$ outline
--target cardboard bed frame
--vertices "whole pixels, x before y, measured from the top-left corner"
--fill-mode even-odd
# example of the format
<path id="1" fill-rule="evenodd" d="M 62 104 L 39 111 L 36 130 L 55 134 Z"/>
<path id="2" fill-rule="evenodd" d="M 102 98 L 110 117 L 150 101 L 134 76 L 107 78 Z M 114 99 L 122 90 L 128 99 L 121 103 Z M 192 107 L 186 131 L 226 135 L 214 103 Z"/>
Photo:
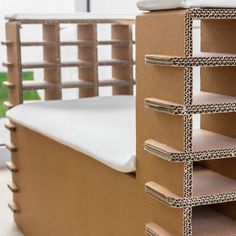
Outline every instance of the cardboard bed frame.
<path id="1" fill-rule="evenodd" d="M 12 172 L 13 180 L 8 186 L 13 193 L 13 201 L 8 204 L 13 211 L 15 220 L 26 236 L 75 236 L 82 235 L 143 236 L 145 232 L 149 236 L 231 236 L 236 234 L 236 160 L 235 109 L 236 57 L 232 54 L 236 53 L 235 39 L 236 35 L 236 9 L 192 9 L 155 12 L 138 16 L 136 21 L 137 113 L 137 173 L 126 174 L 118 172 L 85 155 L 18 124 L 11 122 L 5 125 L 11 132 L 11 142 L 8 146 L 12 153 L 12 161 L 6 164 Z M 45 89 L 46 100 L 61 98 L 61 89 L 65 86 L 61 81 L 60 70 L 63 65 L 73 66 L 59 61 L 60 47 L 58 24 L 64 22 L 79 24 L 83 37 L 73 43 L 79 46 L 81 60 L 93 61 L 93 65 L 98 65 L 96 50 L 98 42 L 94 39 L 96 24 L 101 22 L 97 19 L 83 21 L 73 20 L 11 17 L 7 23 L 7 36 L 8 64 L 9 79 L 6 83 L 9 93 L 9 102 L 6 104 L 9 108 L 23 102 L 22 93 L 23 89 Z M 133 82 L 133 62 L 131 55 L 133 41 L 130 37 L 130 25 L 134 21 L 119 20 L 119 24 L 114 25 L 114 38 L 111 42 L 114 59 L 109 64 L 113 66 L 113 77 L 119 80 L 109 81 L 115 94 L 132 94 Z M 80 61 L 72 64 L 80 69 L 80 78 L 75 87 L 80 87 L 80 97 L 98 96 L 97 89 L 100 85 L 97 75 L 97 66 L 83 68 L 84 62 Z M 25 23 L 43 24 L 44 41 L 29 43 L 20 41 L 20 26 Z M 44 46 L 44 63 L 25 64 L 21 62 L 20 47 L 27 46 Z M 25 84 L 21 79 L 22 68 L 45 67 L 45 76 L 43 84 Z M 201 20 L 201 52 L 209 52 L 214 54 L 197 56 L 193 55 L 192 20 Z M 201 93 L 196 97 L 193 93 L 193 70 L 195 66 L 201 67 Z M 201 129 L 193 131 L 193 117 L 196 113 L 201 115 Z M 119 83 L 122 78 L 126 78 L 121 87 Z M 92 45 L 83 47 L 91 41 Z M 113 19 L 105 22 L 113 23 Z"/>

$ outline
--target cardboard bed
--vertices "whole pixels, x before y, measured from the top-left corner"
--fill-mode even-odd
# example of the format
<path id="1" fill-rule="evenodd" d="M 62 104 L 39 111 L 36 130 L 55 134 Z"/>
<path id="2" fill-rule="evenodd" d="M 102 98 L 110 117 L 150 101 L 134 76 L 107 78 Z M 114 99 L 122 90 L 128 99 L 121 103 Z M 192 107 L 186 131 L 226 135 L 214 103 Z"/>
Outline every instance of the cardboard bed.
<path id="1" fill-rule="evenodd" d="M 236 9 L 190 9 L 144 13 L 136 18 L 136 58 L 137 94 L 133 97 L 134 75 L 132 25 L 134 21 L 126 17 L 106 18 L 86 18 L 58 16 L 53 17 L 20 15 L 8 17 L 7 28 L 7 40 L 8 60 L 5 64 L 8 68 L 9 78 L 5 84 L 9 92 L 9 102 L 5 104 L 11 109 L 7 114 L 10 122 L 5 125 L 11 132 L 11 142 L 7 146 L 12 153 L 12 160 L 6 164 L 13 176 L 8 186 L 13 193 L 13 200 L 8 204 L 14 213 L 15 220 L 26 236 L 78 236 L 82 235 L 93 236 L 144 236 L 231 236 L 236 234 L 236 186 L 235 161 L 236 149 L 235 122 L 236 100 L 235 81 L 236 49 L 235 45 L 236 25 Z M 22 24 L 43 24 L 44 40 L 40 42 L 20 42 L 20 28 Z M 37 46 L 44 47 L 44 61 L 40 63 L 25 63 L 21 61 L 21 46 Z M 78 24 L 78 42 L 60 42 L 58 25 L 62 23 Z M 41 84 L 21 82 L 22 69 L 44 66 L 44 80 Z M 76 44 L 79 49 L 79 62 L 61 62 L 59 49 L 61 44 Z M 211 54 L 197 56 L 193 54 L 193 20 L 201 21 L 201 50 Z M 51 101 L 23 104 L 23 90 L 36 89 L 45 89 L 45 99 Z M 63 66 L 74 66 L 79 68 L 79 80 L 69 84 L 62 81 L 60 71 Z M 112 40 L 102 42 L 97 39 L 96 26 L 102 23 L 111 24 Z M 61 90 L 69 85 L 80 89 L 80 100 L 61 101 Z M 98 59 L 97 48 L 100 43 L 112 45 L 112 59 L 105 62 Z M 200 67 L 201 91 L 196 97 L 193 93 L 193 71 L 194 67 Z M 112 80 L 99 81 L 98 66 L 112 66 Z M 109 86 L 113 87 L 113 96 L 99 97 L 99 86 Z M 201 116 L 201 127 L 197 130 L 193 130 L 193 118 L 196 114 Z"/>

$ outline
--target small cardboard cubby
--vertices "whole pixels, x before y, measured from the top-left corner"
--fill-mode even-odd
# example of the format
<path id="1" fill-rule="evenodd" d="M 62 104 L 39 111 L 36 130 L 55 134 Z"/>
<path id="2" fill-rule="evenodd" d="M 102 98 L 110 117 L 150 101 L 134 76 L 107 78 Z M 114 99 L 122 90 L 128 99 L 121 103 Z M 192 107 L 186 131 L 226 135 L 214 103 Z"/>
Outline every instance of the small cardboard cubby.
<path id="1" fill-rule="evenodd" d="M 139 166 L 147 182 L 144 189 L 148 195 L 173 209 L 178 208 L 183 209 L 182 219 L 175 219 L 183 223 L 182 235 L 187 236 L 236 235 L 235 213 L 236 191 L 236 177 L 233 170 L 235 169 L 236 144 L 234 123 L 236 102 L 234 84 L 236 60 L 236 48 L 234 43 L 236 27 L 235 9 L 190 9 L 186 10 L 160 11 L 148 13 L 138 16 L 136 24 L 137 30 L 137 147 L 137 159 L 143 164 Z M 146 225 L 146 233 L 151 236 L 162 235 L 173 235 L 172 226 L 167 226 L 154 221 Z M 199 21 L 200 30 L 200 52 L 194 49 L 193 28 L 193 21 Z M 194 71 L 196 67 L 200 68 L 200 91 L 196 94 L 193 89 Z M 194 130 L 193 123 L 194 115 L 200 116 L 200 128 Z M 154 169 L 159 170 L 154 174 Z M 155 161 L 151 159 L 159 159 Z M 163 174 L 165 170 L 167 174 Z"/>

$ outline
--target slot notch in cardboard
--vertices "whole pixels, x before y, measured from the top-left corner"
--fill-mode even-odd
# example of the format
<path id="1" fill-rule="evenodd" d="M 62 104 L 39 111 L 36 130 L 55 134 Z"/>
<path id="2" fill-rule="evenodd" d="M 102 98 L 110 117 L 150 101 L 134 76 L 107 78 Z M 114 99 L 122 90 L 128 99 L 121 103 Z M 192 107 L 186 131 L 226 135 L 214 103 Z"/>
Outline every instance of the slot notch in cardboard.
<path id="1" fill-rule="evenodd" d="M 7 185 L 10 190 L 14 193 L 15 193 L 19 192 L 19 189 L 14 182 L 9 182 Z"/>
<path id="2" fill-rule="evenodd" d="M 20 211 L 19 207 L 18 207 L 14 201 L 10 201 L 8 204 L 9 207 L 13 213 L 19 213 Z"/>
<path id="3" fill-rule="evenodd" d="M 3 84 L 3 86 L 9 89 L 11 89 L 15 88 L 15 85 L 9 81 L 4 81 Z"/>
<path id="4" fill-rule="evenodd" d="M 6 148 L 11 152 L 17 152 L 17 148 L 15 147 L 13 143 L 10 142 L 6 144 Z"/>
<path id="5" fill-rule="evenodd" d="M 3 103 L 4 107 L 6 107 L 7 110 L 8 108 L 8 110 L 14 107 L 14 106 L 11 102 L 7 101 Z"/>
<path id="6" fill-rule="evenodd" d="M 13 173 L 16 173 L 18 170 L 14 163 L 10 161 L 6 163 L 6 167 Z"/>
<path id="7" fill-rule="evenodd" d="M 16 126 L 12 123 L 10 121 L 6 123 L 4 124 L 6 125 L 4 125 L 6 129 L 7 129 L 12 132 L 15 132 L 16 130 Z"/>
<path id="8" fill-rule="evenodd" d="M 152 222 L 151 222 L 147 224 L 146 223 L 145 231 L 146 235 L 149 236 L 173 236 L 170 234 L 164 229 L 158 225 Z"/>

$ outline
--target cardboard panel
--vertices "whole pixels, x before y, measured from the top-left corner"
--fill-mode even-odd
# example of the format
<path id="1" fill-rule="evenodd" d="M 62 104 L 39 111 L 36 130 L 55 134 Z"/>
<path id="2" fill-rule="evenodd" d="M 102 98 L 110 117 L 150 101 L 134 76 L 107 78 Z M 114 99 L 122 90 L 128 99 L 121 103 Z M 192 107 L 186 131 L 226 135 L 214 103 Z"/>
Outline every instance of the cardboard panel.
<path id="1" fill-rule="evenodd" d="M 236 96 L 236 82 L 235 78 L 236 74 L 236 67 L 213 67 L 211 68 L 201 68 L 201 90 L 203 91 L 215 93 L 232 96 Z"/>
<path id="2" fill-rule="evenodd" d="M 86 235 L 90 236 L 94 235 L 101 236 L 107 235 L 118 236 L 122 235 L 127 236 L 135 235 L 140 236 L 144 236 L 145 224 L 151 221 L 156 222 L 169 231 L 171 235 L 179 236 L 183 235 L 182 231 L 183 227 L 182 221 L 183 209 L 172 209 L 145 194 L 144 189 L 145 179 L 137 171 L 137 178 L 116 171 L 106 166 L 90 157 L 60 144 L 21 126 L 17 126 L 17 131 L 13 142 L 19 147 L 18 156 L 16 162 L 19 172 L 14 177 L 14 181 L 20 189 L 20 192 L 14 194 L 14 201 L 20 209 L 20 213 L 14 216 L 17 223 L 26 235 L 35 235 L 33 236 L 50 235 L 67 236 L 69 231 L 70 236 Z"/>
<path id="3" fill-rule="evenodd" d="M 152 181 L 156 182 L 179 196 L 183 196 L 183 188 L 184 164 L 180 163 L 170 163 L 146 152 L 143 147 L 145 141 L 151 138 L 155 140 L 177 149 L 183 151 L 184 147 L 184 122 L 183 117 L 172 116 L 167 114 L 161 113 L 145 108 L 144 104 L 145 98 L 150 97 L 157 98 L 182 104 L 184 103 L 184 68 L 179 68 L 161 67 L 145 64 L 145 55 L 148 54 L 180 55 L 184 56 L 184 23 L 185 11 L 173 11 L 169 12 L 160 12 L 150 13 L 138 16 L 136 22 L 136 42 L 137 54 L 136 58 L 137 70 L 137 161 L 137 170 L 139 174 L 145 178 L 147 182 Z"/>
<path id="4" fill-rule="evenodd" d="M 10 43 L 7 46 L 7 59 L 9 63 L 12 63 L 12 66 L 8 67 L 8 81 L 13 84 L 14 84 L 14 88 L 8 89 L 9 101 L 13 106 L 17 105 L 21 103 L 22 103 L 22 93 L 21 89 L 22 85 L 21 78 L 22 77 L 21 70 L 21 63 L 20 52 L 21 54 L 20 45 L 20 33 L 19 35 L 20 28 L 20 24 L 17 22 L 10 22 L 6 23 L 6 41 Z"/>
<path id="5" fill-rule="evenodd" d="M 236 114 L 235 112 L 231 113 L 224 113 L 205 115 L 201 115 L 201 128 L 204 129 L 227 136 L 234 138 L 236 137 L 236 125 L 233 124 L 235 124 Z M 236 139 L 235 139 L 235 143 L 236 141 Z"/>
<path id="6" fill-rule="evenodd" d="M 93 43 L 89 46 L 79 46 L 78 51 L 78 56 L 79 60 L 84 61 L 90 62 L 94 65 L 93 66 L 89 68 L 79 68 L 79 79 L 84 81 L 91 82 L 94 86 L 94 88 L 81 88 L 80 91 L 80 98 L 97 96 L 98 94 L 98 75 L 97 60 L 98 62 L 97 53 L 97 25 L 95 24 L 79 24 L 77 29 L 78 33 L 78 40 L 87 41 Z"/>
<path id="7" fill-rule="evenodd" d="M 60 48 L 59 44 L 60 40 L 59 36 L 60 34 L 60 29 L 59 24 L 44 24 L 43 27 L 43 39 L 44 41 L 55 42 L 57 43 L 55 47 L 44 47 L 43 54 L 44 52 L 44 61 L 47 62 L 54 63 L 57 65 L 53 68 L 45 68 L 44 71 L 44 80 L 48 82 L 59 86 L 54 90 L 45 90 L 45 100 L 48 100 L 61 99 L 61 91 L 60 87 L 61 83 L 61 79 L 60 58 Z"/>
<path id="8" fill-rule="evenodd" d="M 132 43 L 132 26 L 128 25 L 119 25 L 115 24 L 113 25 L 112 26 L 112 40 L 120 40 L 127 41 L 131 44 L 125 45 L 113 45 L 112 48 L 112 59 L 126 61 L 129 63 L 127 66 L 112 66 L 112 77 L 116 79 L 125 80 L 130 82 L 130 85 L 127 87 L 113 87 L 113 95 L 123 95 L 127 94 L 131 95 L 133 92 L 133 64 L 132 66 L 133 60 L 133 51 L 131 41 Z"/>

